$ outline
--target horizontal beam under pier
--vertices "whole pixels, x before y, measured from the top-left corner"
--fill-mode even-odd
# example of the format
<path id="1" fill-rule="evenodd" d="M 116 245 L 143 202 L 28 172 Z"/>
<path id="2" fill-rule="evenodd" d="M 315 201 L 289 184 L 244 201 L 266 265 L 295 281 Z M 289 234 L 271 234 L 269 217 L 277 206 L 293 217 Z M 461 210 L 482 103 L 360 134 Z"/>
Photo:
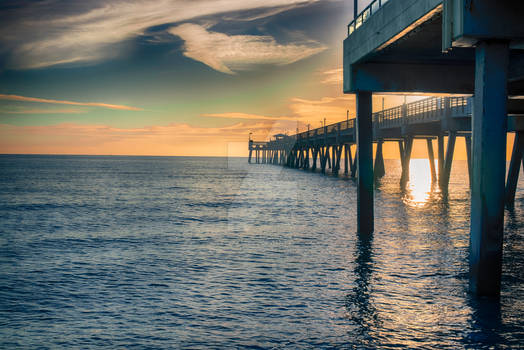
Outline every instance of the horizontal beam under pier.
<path id="1" fill-rule="evenodd" d="M 350 76 L 351 90 L 345 91 L 347 93 L 358 90 L 364 90 L 378 92 L 421 92 L 444 93 L 471 94 L 474 92 L 474 66 L 470 64 L 458 65 L 390 63 L 366 63 L 352 65 Z"/>

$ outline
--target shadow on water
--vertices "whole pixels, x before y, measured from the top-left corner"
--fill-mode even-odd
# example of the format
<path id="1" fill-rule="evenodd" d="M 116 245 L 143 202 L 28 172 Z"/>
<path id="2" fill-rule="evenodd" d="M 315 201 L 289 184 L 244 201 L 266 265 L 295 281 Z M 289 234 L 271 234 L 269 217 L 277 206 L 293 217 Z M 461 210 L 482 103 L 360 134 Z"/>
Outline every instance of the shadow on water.
<path id="1" fill-rule="evenodd" d="M 521 267 L 524 262 L 524 249 L 522 244 L 523 232 L 523 224 L 520 213 L 520 203 L 506 208 L 505 217 L 502 284 L 500 297 L 478 297 L 470 294 L 467 299 L 467 303 L 471 310 L 471 317 L 469 321 L 471 328 L 463 342 L 474 348 L 498 348 L 502 345 L 509 348 L 521 348 L 524 337 L 521 320 L 523 301 L 518 295 L 524 280 L 524 272 Z"/>
<path id="2" fill-rule="evenodd" d="M 371 281 L 373 269 L 373 258 L 372 249 L 373 237 L 370 235 L 363 235 L 359 234 L 358 237 L 355 255 L 355 266 L 354 270 L 355 276 L 355 286 L 345 297 L 345 304 L 348 319 L 356 325 L 355 333 L 350 334 L 353 336 L 357 335 L 359 341 L 362 346 L 371 346 L 374 341 L 372 330 L 378 328 L 379 320 L 377 311 L 371 300 L 372 291 L 371 288 Z"/>
<path id="3" fill-rule="evenodd" d="M 483 348 L 492 348 L 504 343 L 504 339 L 500 334 L 502 330 L 503 326 L 501 314 L 501 307 L 500 298 L 479 298 L 472 295 L 468 298 L 468 303 L 471 310 L 471 318 L 470 323 L 473 329 L 466 335 L 465 344 L 469 344 L 475 347 L 481 346 Z"/>

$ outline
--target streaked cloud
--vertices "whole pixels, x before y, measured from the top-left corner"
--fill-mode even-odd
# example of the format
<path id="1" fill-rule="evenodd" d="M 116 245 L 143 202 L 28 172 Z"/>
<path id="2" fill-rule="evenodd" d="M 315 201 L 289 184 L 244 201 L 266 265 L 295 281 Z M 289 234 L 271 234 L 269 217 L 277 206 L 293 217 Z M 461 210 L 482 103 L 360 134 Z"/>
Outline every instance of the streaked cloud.
<path id="1" fill-rule="evenodd" d="M 323 81 L 322 79 L 321 83 L 326 84 L 342 84 L 343 80 L 343 68 L 336 68 L 338 69 L 333 69 L 321 72 L 322 77 L 323 75 Z"/>
<path id="2" fill-rule="evenodd" d="M 281 124 L 275 124 L 277 129 L 280 125 L 282 130 L 285 129 L 294 132 L 297 127 L 301 130 L 306 130 L 309 123 L 311 128 L 316 128 L 320 127 L 320 123 L 325 117 L 328 123 L 338 122 L 346 119 L 346 114 L 349 109 L 350 118 L 354 118 L 355 99 L 353 95 L 333 97 L 326 97 L 316 100 L 312 100 L 300 98 L 295 98 L 291 99 L 287 107 L 290 113 L 286 115 L 278 116 L 270 116 L 238 112 L 200 114 L 204 117 L 208 117 L 230 119 L 238 119 L 281 122 Z"/>
<path id="3" fill-rule="evenodd" d="M 230 113 L 215 113 L 203 114 L 200 116 L 207 117 L 217 118 L 232 119 L 240 119 L 261 120 L 292 120 L 294 119 L 286 116 L 278 117 L 270 116 L 266 116 L 254 114 L 232 112 Z"/>
<path id="4" fill-rule="evenodd" d="M 181 23 L 205 17 L 232 14 L 231 19 L 242 17 L 234 14 L 243 11 L 249 11 L 247 18 L 256 19 L 273 15 L 285 10 L 317 2 L 320 0 L 245 0 L 241 1 L 231 0 L 156 0 L 114 1 L 96 0 L 81 2 L 57 0 L 42 2 L 24 2 L 17 6 L 8 7 L 0 16 L 0 43 L 10 54 L 10 65 L 15 68 L 38 68 L 69 63 L 84 64 L 95 62 L 116 56 L 126 49 L 126 41 L 146 33 L 148 29 L 157 26 Z M 285 58 L 272 58 L 281 64 L 293 59 L 300 59 L 295 47 L 275 46 L 269 38 L 263 37 L 254 42 L 262 41 L 265 48 L 274 47 L 286 50 Z M 243 37 L 240 43 L 255 45 L 253 41 Z M 259 54 L 257 61 L 262 60 Z"/>
<path id="5" fill-rule="evenodd" d="M 354 93 L 346 95 L 340 95 L 336 97 L 324 97 L 316 99 L 292 98 L 288 107 L 291 111 L 291 115 L 304 122 L 311 122 L 315 127 L 319 127 L 321 119 L 326 118 L 328 124 L 345 120 L 349 110 L 349 118 L 354 118 L 356 115 L 356 102 Z M 382 110 L 382 104 L 386 109 L 403 104 L 404 96 L 392 95 L 379 95 L 377 94 L 373 96 L 373 111 L 377 111 Z M 422 98 L 417 96 L 410 96 L 406 99 L 408 103 Z"/>
<path id="6" fill-rule="evenodd" d="M 208 31 L 205 27 L 195 24 L 188 23 L 168 29 L 171 34 L 181 37 L 185 42 L 184 55 L 195 60 L 199 61 L 220 72 L 232 74 L 236 71 L 248 69 L 254 64 L 265 64 L 286 65 L 314 55 L 327 48 L 315 41 L 311 41 L 299 44 L 279 44 L 272 36 L 238 35 L 229 35 L 222 33 Z"/>
<path id="7" fill-rule="evenodd" d="M 0 114 L 56 114 L 82 114 L 88 112 L 84 109 L 65 108 L 59 109 L 52 108 L 48 109 L 33 109 L 22 108 L 18 109 L 0 110 Z"/>
<path id="8" fill-rule="evenodd" d="M 79 102 L 75 101 L 59 100 L 40 98 L 22 96 L 18 95 L 6 94 L 0 94 L 0 100 L 6 100 L 24 102 L 31 102 L 53 104 L 73 105 L 78 106 L 98 107 L 116 110 L 138 111 L 142 111 L 143 109 L 136 107 L 121 105 L 103 103 L 95 102 Z"/>
<path id="9" fill-rule="evenodd" d="M 200 127 L 182 123 L 174 123 L 167 125 L 157 125 L 138 128 L 119 128 L 106 125 L 69 123 L 41 126 L 21 126 L 6 124 L 0 124 L 0 153 L 59 154 L 140 155 L 195 155 L 224 156 L 228 155 L 228 144 L 232 142 L 245 142 L 245 147 L 240 149 L 239 156 L 247 154 L 248 133 L 252 132 L 255 139 L 265 139 L 274 134 L 288 130 L 293 130 L 293 122 L 262 120 L 257 121 L 244 122 L 222 127 Z"/>
<path id="10" fill-rule="evenodd" d="M 299 98 L 293 98 L 288 108 L 303 121 L 310 122 L 315 128 L 320 126 L 320 121 L 326 118 L 327 122 L 330 123 L 341 121 L 345 119 L 347 111 L 350 110 L 350 117 L 354 117 L 355 99 L 353 95 L 347 95 L 349 96 L 333 97 L 325 97 L 318 100 L 311 100 Z"/>

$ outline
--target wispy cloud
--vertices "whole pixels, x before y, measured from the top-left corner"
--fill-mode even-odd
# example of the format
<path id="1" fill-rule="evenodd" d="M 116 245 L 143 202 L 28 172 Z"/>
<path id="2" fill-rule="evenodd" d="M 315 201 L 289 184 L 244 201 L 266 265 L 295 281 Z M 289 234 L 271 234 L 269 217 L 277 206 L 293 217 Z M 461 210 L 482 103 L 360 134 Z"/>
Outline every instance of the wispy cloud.
<path id="1" fill-rule="evenodd" d="M 201 62 L 218 71 L 229 74 L 234 74 L 234 71 L 244 70 L 255 64 L 267 64 L 286 65 L 314 55 L 327 48 L 315 41 L 311 41 L 300 44 L 278 44 L 272 36 L 239 35 L 229 35 L 222 33 L 208 31 L 204 26 L 189 23 L 168 29 L 171 34 L 181 37 L 185 42 L 184 55 L 197 61 Z"/>
<path id="2" fill-rule="evenodd" d="M 259 115 L 250 113 L 234 112 L 200 114 L 205 117 L 232 119 L 254 120 L 262 122 L 273 122 L 276 129 L 295 131 L 298 126 L 301 131 L 309 124 L 313 128 L 319 127 L 319 122 L 325 118 L 330 123 L 345 120 L 347 111 L 350 110 L 350 117 L 354 118 L 355 99 L 353 95 L 343 96 L 336 97 L 324 97 L 318 100 L 314 100 L 299 98 L 292 98 L 288 106 L 290 113 L 286 115 L 276 116 Z"/>
<path id="3" fill-rule="evenodd" d="M 297 115 L 301 120 L 311 122 L 316 128 L 320 125 L 316 123 L 326 118 L 329 123 L 345 120 L 347 111 L 350 110 L 350 116 L 354 116 L 355 97 L 351 95 L 346 96 L 336 97 L 325 97 L 318 100 L 312 100 L 297 98 L 293 98 L 288 108 L 292 111 L 293 115 Z"/>
<path id="4" fill-rule="evenodd" d="M 277 117 L 271 116 L 266 116 L 254 114 L 243 113 L 233 112 L 228 113 L 215 113 L 203 114 L 200 116 L 207 117 L 217 118 L 232 119 L 236 119 L 257 120 L 292 120 L 294 119 L 286 116 Z"/>
<path id="5" fill-rule="evenodd" d="M 59 109 L 53 109 L 55 108 L 47 109 L 31 109 L 21 108 L 23 109 L 7 110 L 0 110 L 0 115 L 1 113 L 10 114 L 81 114 L 86 113 L 86 110 L 82 109 L 67 108 Z"/>
<path id="6" fill-rule="evenodd" d="M 247 145 L 248 135 L 251 131 L 255 139 L 266 139 L 271 134 L 292 130 L 295 124 L 282 121 L 258 120 L 259 121 L 244 122 L 222 127 L 203 127 L 195 126 L 184 123 L 175 123 L 167 125 L 156 125 L 137 128 L 119 128 L 106 125 L 69 123 L 41 126 L 21 126 L 5 124 L 0 124 L 0 153 L 34 153 L 65 154 L 123 154 L 146 155 L 194 155 L 223 156 L 228 155 L 228 143 L 233 142 L 246 142 L 245 146 L 238 155 L 247 155 Z"/>
<path id="7" fill-rule="evenodd" d="M 320 83 L 327 84 L 341 84 L 343 81 L 343 68 L 336 68 L 338 69 L 333 69 L 322 72 L 321 71 L 321 75 L 323 75 L 323 79 Z"/>
<path id="8" fill-rule="evenodd" d="M 19 5 L 8 8 L 0 14 L 0 43 L 11 55 L 10 65 L 16 68 L 37 68 L 69 63 L 84 64 L 106 59 L 119 54 L 126 47 L 125 42 L 130 39 L 142 35 L 151 27 L 186 22 L 207 16 L 233 14 L 243 11 L 249 11 L 249 18 L 255 19 L 319 1 L 319 0 L 202 0 L 156 0 L 114 1 L 96 0 L 81 2 L 57 0 L 41 2 L 24 2 Z"/>
<path id="9" fill-rule="evenodd" d="M 8 94 L 0 94 L 0 99 L 5 100 L 25 102 L 31 102 L 53 104 L 73 105 L 78 106 L 98 107 L 116 110 L 140 111 L 144 110 L 140 108 L 122 105 L 111 104 L 95 102 L 79 102 L 75 101 L 59 100 L 39 98 Z"/>

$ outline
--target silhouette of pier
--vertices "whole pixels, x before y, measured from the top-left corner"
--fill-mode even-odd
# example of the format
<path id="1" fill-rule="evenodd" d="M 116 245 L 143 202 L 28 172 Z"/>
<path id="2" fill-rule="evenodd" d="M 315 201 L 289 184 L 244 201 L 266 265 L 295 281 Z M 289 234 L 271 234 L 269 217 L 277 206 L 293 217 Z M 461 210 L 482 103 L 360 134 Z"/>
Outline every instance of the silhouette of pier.
<path id="1" fill-rule="evenodd" d="M 254 150 L 258 162 L 278 163 L 300 168 L 339 172 L 344 157 L 344 170 L 357 177 L 358 210 L 357 215 L 358 234 L 362 237 L 372 235 L 374 228 L 373 184 L 375 179 L 383 174 L 382 143 L 388 141 L 398 141 L 402 166 L 402 183 L 409 178 L 409 162 L 414 138 L 423 138 L 427 141 L 432 176 L 444 191 L 448 185 L 456 137 L 464 137 L 466 141 L 471 192 L 470 260 L 470 290 L 477 295 L 495 296 L 500 294 L 504 219 L 504 205 L 513 203 L 524 144 L 524 24 L 524 1 L 462 0 L 375 0 L 359 14 L 355 0 L 353 21 L 348 25 L 348 36 L 344 41 L 344 93 L 356 94 L 356 119 L 334 124 L 292 136 L 277 135 L 276 139 L 265 143 L 250 142 L 250 156 Z M 469 95 L 474 97 L 435 97 L 372 114 L 372 93 Z M 506 181 L 506 141 L 508 132 L 515 132 L 515 140 Z M 437 138 L 438 173 L 435 168 L 432 141 Z M 373 142 L 377 143 L 376 154 L 373 158 Z M 351 151 L 351 145 L 356 145 L 356 154 Z M 443 146 L 447 135 L 447 148 Z"/>
<path id="2" fill-rule="evenodd" d="M 372 116 L 373 141 L 376 145 L 374 158 L 373 177 L 377 180 L 385 175 L 384 159 L 382 150 L 384 142 L 394 142 L 398 144 L 402 170 L 400 183 L 404 186 L 409 179 L 409 164 L 414 139 L 423 139 L 427 141 L 427 151 L 432 181 L 437 181 L 441 190 L 446 191 L 448 186 L 457 137 L 463 137 L 465 141 L 470 184 L 472 172 L 471 161 L 471 137 L 472 97 L 431 97 L 425 99 L 376 112 Z M 314 171 L 318 169 L 323 173 L 329 172 L 336 175 L 341 172 L 352 177 L 357 175 L 357 158 L 356 139 L 356 117 L 343 121 L 291 135 L 278 134 L 268 141 L 249 141 L 249 163 L 284 165 L 288 167 Z M 508 131 L 516 134 L 506 185 L 506 204 L 511 206 L 514 202 L 520 166 L 523 158 L 524 125 L 518 117 L 508 116 Z M 433 145 L 433 140 L 437 140 L 437 165 Z"/>

